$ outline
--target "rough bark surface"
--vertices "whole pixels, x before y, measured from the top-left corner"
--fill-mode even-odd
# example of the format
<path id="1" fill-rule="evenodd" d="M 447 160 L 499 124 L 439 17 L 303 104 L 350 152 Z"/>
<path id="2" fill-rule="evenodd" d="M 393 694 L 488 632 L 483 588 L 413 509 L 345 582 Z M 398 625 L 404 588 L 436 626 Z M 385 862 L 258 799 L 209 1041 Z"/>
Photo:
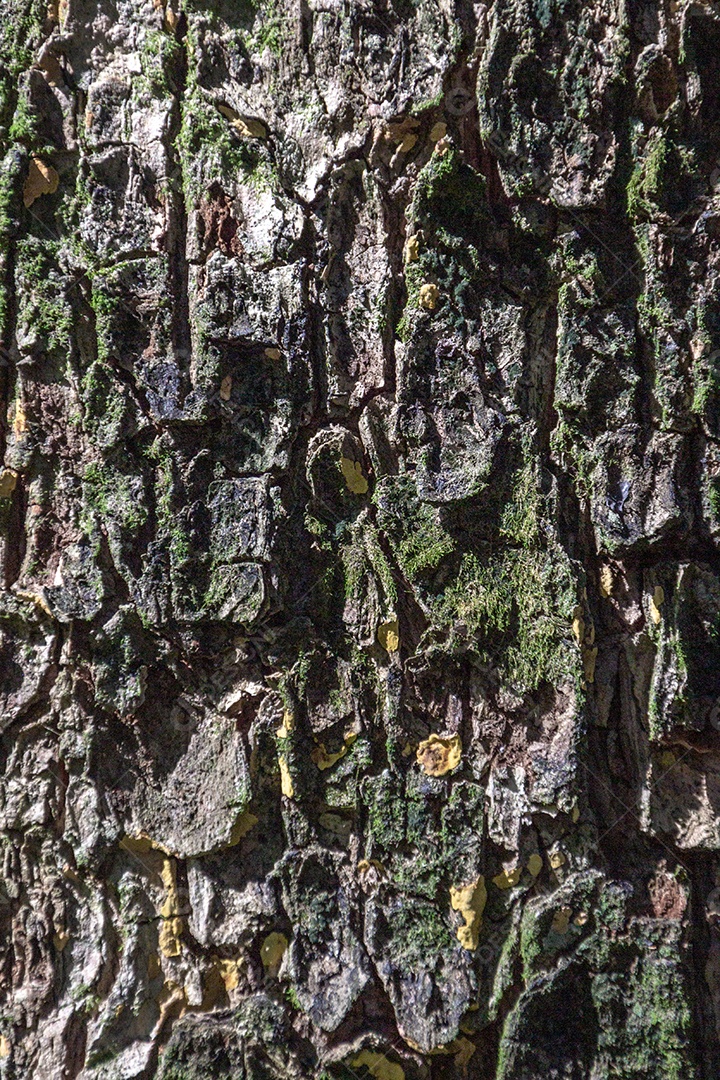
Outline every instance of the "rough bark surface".
<path id="1" fill-rule="evenodd" d="M 0 1076 L 9 1080 L 373 1080 L 709 1080 L 720 1076 L 720 302 L 720 3 L 668 0 L 200 0 L 0 0 L 0 390 L 4 396 L 0 482 L 0 730 Z"/>

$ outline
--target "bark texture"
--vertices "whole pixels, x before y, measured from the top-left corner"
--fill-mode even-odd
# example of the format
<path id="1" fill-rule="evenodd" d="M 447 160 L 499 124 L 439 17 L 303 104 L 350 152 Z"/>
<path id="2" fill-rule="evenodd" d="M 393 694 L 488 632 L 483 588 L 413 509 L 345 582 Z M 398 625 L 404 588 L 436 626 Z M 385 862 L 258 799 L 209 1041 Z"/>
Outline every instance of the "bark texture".
<path id="1" fill-rule="evenodd" d="M 720 3 L 678 0 L 174 0 L 0 0 L 0 389 L 4 395 L 0 484 L 0 846 L 0 1077 L 10 1080 L 603 1080 L 709 1080 L 720 1076 L 720 300 Z"/>

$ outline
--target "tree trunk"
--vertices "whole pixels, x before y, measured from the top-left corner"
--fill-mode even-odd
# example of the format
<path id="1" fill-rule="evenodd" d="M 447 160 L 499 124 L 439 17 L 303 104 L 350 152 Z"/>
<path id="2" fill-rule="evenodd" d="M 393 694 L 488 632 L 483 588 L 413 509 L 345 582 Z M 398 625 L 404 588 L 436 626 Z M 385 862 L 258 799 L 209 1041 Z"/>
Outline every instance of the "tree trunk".
<path id="1" fill-rule="evenodd" d="M 4 396 L 0 485 L 2 780 L 0 787 L 0 1076 L 9 1080 L 603 1080 L 711 1080 L 720 1076 L 720 518 L 720 5 L 712 0 L 168 0 L 0 0 L 0 388 Z"/>

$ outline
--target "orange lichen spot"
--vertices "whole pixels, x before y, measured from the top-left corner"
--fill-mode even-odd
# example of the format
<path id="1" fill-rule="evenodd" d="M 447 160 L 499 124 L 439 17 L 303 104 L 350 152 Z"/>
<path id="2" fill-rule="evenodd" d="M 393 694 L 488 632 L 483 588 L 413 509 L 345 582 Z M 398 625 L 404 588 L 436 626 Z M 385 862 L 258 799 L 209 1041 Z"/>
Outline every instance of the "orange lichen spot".
<path id="1" fill-rule="evenodd" d="M 271 932 L 264 940 L 260 952 L 261 960 L 265 969 L 269 975 L 276 977 L 279 971 L 285 952 L 288 947 L 288 940 L 284 934 L 280 932 Z"/>
<path id="2" fill-rule="evenodd" d="M 6 498 L 10 496 L 15 489 L 17 484 L 18 475 L 16 471 L 12 469 L 3 469 L 0 473 L 0 498 Z"/>
<path id="3" fill-rule="evenodd" d="M 367 1049 L 348 1061 L 351 1069 L 365 1068 L 370 1076 L 378 1080 L 405 1080 L 405 1073 L 402 1067 L 398 1064 L 390 1061 L 385 1054 Z"/>
<path id="4" fill-rule="evenodd" d="M 0 1058 L 7 1058 L 10 1053 L 10 1045 L 6 1036 L 0 1034 Z"/>
<path id="5" fill-rule="evenodd" d="M 462 947 L 470 951 L 474 951 L 478 945 L 480 931 L 482 924 L 482 915 L 486 904 L 487 894 L 484 878 L 482 874 L 476 881 L 459 888 L 450 887 L 450 898 L 452 909 L 459 912 L 463 917 L 465 924 L 457 929 L 457 937 Z"/>
<path id="6" fill-rule="evenodd" d="M 233 381 L 232 376 L 228 375 L 222 379 L 219 392 L 220 398 L 224 401 L 229 401 L 231 397 Z"/>
<path id="7" fill-rule="evenodd" d="M 662 619 L 661 610 L 665 598 L 662 586 L 656 586 L 650 599 L 650 612 L 652 620 L 655 625 L 659 625 Z"/>
<path id="8" fill-rule="evenodd" d="M 537 853 L 532 853 L 528 859 L 527 868 L 532 877 L 535 878 L 540 874 L 543 866 L 543 861 L 541 856 Z"/>
<path id="9" fill-rule="evenodd" d="M 519 883 L 522 872 L 522 867 L 518 866 L 508 870 L 504 870 L 493 878 L 493 884 L 498 888 L 504 890 L 514 887 Z"/>
<path id="10" fill-rule="evenodd" d="M 567 907 L 562 907 L 555 912 L 551 926 L 552 931 L 561 935 L 567 932 L 570 919 L 572 912 L 571 908 Z"/>
<path id="11" fill-rule="evenodd" d="M 59 183 L 59 177 L 57 171 L 37 157 L 32 157 L 30 163 L 23 190 L 23 201 L 26 208 L 30 207 L 39 196 L 56 193 Z"/>
<path id="12" fill-rule="evenodd" d="M 398 651 L 400 642 L 399 637 L 399 625 L 397 616 L 393 615 L 387 620 L 380 624 L 377 632 L 378 640 L 381 645 L 387 652 L 392 653 Z"/>
<path id="13" fill-rule="evenodd" d="M 461 761 L 462 747 L 460 736 L 456 735 L 445 737 L 434 734 L 427 739 L 421 742 L 416 753 L 417 760 L 427 775 L 438 777 L 444 775 L 457 767 Z"/>
<path id="14" fill-rule="evenodd" d="M 361 464 L 347 457 L 341 457 L 341 469 L 347 486 L 350 491 L 356 494 L 365 494 L 368 490 L 368 482 L 363 473 Z"/>
<path id="15" fill-rule="evenodd" d="M 435 310 L 440 297 L 440 291 L 437 285 L 433 283 L 427 283 L 422 285 L 419 291 L 419 301 L 422 307 L 428 310 Z"/>

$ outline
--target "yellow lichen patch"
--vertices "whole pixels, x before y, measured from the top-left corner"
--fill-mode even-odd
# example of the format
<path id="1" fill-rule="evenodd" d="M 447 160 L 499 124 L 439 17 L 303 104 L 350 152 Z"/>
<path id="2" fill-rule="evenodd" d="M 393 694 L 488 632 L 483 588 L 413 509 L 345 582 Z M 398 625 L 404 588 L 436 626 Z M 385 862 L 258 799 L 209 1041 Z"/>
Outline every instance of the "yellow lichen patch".
<path id="1" fill-rule="evenodd" d="M 418 260 L 419 256 L 419 237 L 414 234 L 409 237 L 406 243 L 405 250 L 405 262 L 410 263 Z"/>
<path id="2" fill-rule="evenodd" d="M 454 1040 L 450 1045 L 454 1056 L 455 1066 L 462 1070 L 466 1069 L 469 1062 L 476 1050 L 476 1046 L 466 1038 L 461 1037 Z"/>
<path id="3" fill-rule="evenodd" d="M 53 944 L 58 951 L 63 951 L 70 939 L 70 935 L 65 931 L 61 929 L 58 929 L 53 936 Z"/>
<path id="4" fill-rule="evenodd" d="M 364 1066 L 368 1071 L 369 1075 L 377 1080 L 405 1080 L 405 1072 L 399 1064 L 389 1061 L 385 1054 L 365 1049 L 354 1058 L 350 1059 L 349 1064 L 352 1069 L 357 1069 Z"/>
<path id="5" fill-rule="evenodd" d="M 284 755 L 279 755 L 278 759 L 281 781 L 281 792 L 286 798 L 294 798 L 294 788 L 292 778 L 288 767 L 287 760 Z"/>
<path id="6" fill-rule="evenodd" d="M 13 422 L 13 433 L 15 437 L 19 437 L 23 435 L 27 429 L 27 422 L 25 409 L 22 400 L 18 399 L 15 403 Z"/>
<path id="7" fill-rule="evenodd" d="M 182 950 L 181 937 L 183 930 L 183 920 L 180 916 L 180 904 L 176 881 L 176 867 L 174 858 L 166 857 L 163 861 L 161 877 L 166 890 L 166 896 L 159 913 L 162 920 L 159 933 L 158 946 L 165 957 L 179 956 Z"/>
<path id="8" fill-rule="evenodd" d="M 36 592 L 28 590 L 17 590 L 15 594 L 18 598 L 26 600 L 34 604 L 38 607 L 46 614 L 52 618 L 53 614 L 52 610 L 49 605 L 46 598 L 42 592 Z"/>
<path id="9" fill-rule="evenodd" d="M 338 761 L 346 755 L 348 747 L 344 745 L 338 752 L 331 752 L 327 751 L 323 743 L 314 748 L 310 755 L 312 760 L 319 770 L 323 771 L 329 769 Z"/>
<path id="10" fill-rule="evenodd" d="M 3 469 L 0 475 L 0 498 L 6 498 L 10 496 L 15 489 L 17 484 L 18 475 L 16 471 L 12 469 Z"/>
<path id="11" fill-rule="evenodd" d="M 662 617 L 660 609 L 664 601 L 664 589 L 660 586 L 656 586 L 650 601 L 650 612 L 653 623 L 657 626 L 661 621 Z"/>
<path id="12" fill-rule="evenodd" d="M 614 577 L 613 572 L 610 566 L 606 565 L 600 569 L 599 581 L 600 595 L 606 598 L 612 595 L 614 584 Z"/>
<path id="13" fill-rule="evenodd" d="M 54 195 L 58 188 L 60 178 L 51 165 L 46 165 L 39 157 L 30 158 L 30 164 L 23 189 L 23 201 L 28 208 L 42 195 Z"/>
<path id="14" fill-rule="evenodd" d="M 47 51 L 37 60 L 37 68 L 41 70 L 47 82 L 52 86 L 62 86 L 64 82 L 63 70 L 56 56 L 51 51 Z"/>
<path id="15" fill-rule="evenodd" d="M 283 715 L 283 722 L 281 726 L 276 729 L 276 736 L 279 738 L 288 738 L 295 727 L 295 720 L 294 715 L 291 711 L 286 709 Z"/>
<path id="16" fill-rule="evenodd" d="M 542 857 L 537 853 L 532 853 L 528 859 L 527 868 L 532 877 L 537 877 L 540 873 L 542 869 L 543 863 Z"/>
<path id="17" fill-rule="evenodd" d="M 582 644 L 585 636 L 585 624 L 583 616 L 583 607 L 579 605 L 574 608 L 572 627 L 574 635 L 578 644 Z"/>
<path id="18" fill-rule="evenodd" d="M 351 728 L 345 732 L 343 748 L 336 752 L 328 752 L 324 744 L 319 744 L 311 753 L 311 759 L 321 771 L 331 768 L 338 761 L 346 755 L 349 749 L 357 739 L 357 733 Z"/>
<path id="19" fill-rule="evenodd" d="M 240 842 L 255 825 L 257 825 L 259 819 L 249 811 L 245 810 L 238 817 L 231 831 L 228 846 L 233 846 Z"/>
<path id="20" fill-rule="evenodd" d="M 572 819 L 573 823 L 577 823 L 580 817 L 580 810 L 577 805 L 572 808 Z"/>
<path id="21" fill-rule="evenodd" d="M 583 666 L 585 682 L 591 684 L 594 682 L 594 676 L 598 651 L 598 646 L 584 647 L 582 651 Z"/>
<path id="22" fill-rule="evenodd" d="M 280 932 L 271 932 L 265 939 L 261 947 L 260 954 L 263 965 L 269 975 L 276 977 L 280 968 L 284 954 L 288 947 L 288 940 L 284 934 Z"/>
<path id="23" fill-rule="evenodd" d="M 281 357 L 281 350 L 275 347 L 269 347 L 264 350 L 264 354 L 267 359 L 278 361 Z"/>
<path id="24" fill-rule="evenodd" d="M 440 296 L 440 291 L 437 285 L 433 283 L 427 283 L 422 285 L 419 291 L 419 301 L 421 306 L 429 310 L 435 310 Z"/>
<path id="25" fill-rule="evenodd" d="M 155 1030 L 160 1031 L 170 1013 L 174 1013 L 178 1019 L 186 1013 L 187 1000 L 184 988 L 180 986 L 172 980 L 166 980 L 157 999 L 160 1009 L 160 1015 Z"/>
<path id="26" fill-rule="evenodd" d="M 168 856 L 172 853 L 165 847 L 152 839 L 145 832 L 141 832 L 133 836 L 125 836 L 119 841 L 119 846 L 130 853 L 137 856 L 146 855 L 154 853 L 161 853 Z M 161 873 L 160 868 L 157 873 Z"/>
<path id="27" fill-rule="evenodd" d="M 498 888 L 504 890 L 514 887 L 519 883 L 522 872 L 522 867 L 518 866 L 510 870 L 504 870 L 493 878 L 493 884 Z"/>
<path id="28" fill-rule="evenodd" d="M 566 934 L 572 912 L 569 907 L 564 907 L 559 909 L 555 912 L 551 926 L 552 931 L 558 934 Z"/>
<path id="29" fill-rule="evenodd" d="M 232 387 L 233 383 L 232 376 L 228 375 L 222 379 L 219 392 L 220 398 L 224 401 L 229 401 L 232 393 Z"/>
<path id="30" fill-rule="evenodd" d="M 557 870 L 564 865 L 566 861 L 565 856 L 561 851 L 556 851 L 549 854 L 548 859 L 550 865 L 553 870 Z"/>
<path id="31" fill-rule="evenodd" d="M 7 1058 L 10 1053 L 10 1046 L 6 1036 L 0 1034 L 0 1058 Z"/>
<path id="32" fill-rule="evenodd" d="M 379 642 L 384 649 L 390 653 L 398 651 L 399 647 L 399 625 L 397 617 L 393 616 L 388 620 L 380 624 L 377 634 Z"/>
<path id="33" fill-rule="evenodd" d="M 670 750 L 664 750 L 660 756 L 660 766 L 665 770 L 672 769 L 676 763 L 676 755 Z"/>
<path id="34" fill-rule="evenodd" d="M 218 109 L 230 122 L 239 135 L 244 138 L 259 138 L 263 139 L 267 137 L 267 127 L 260 121 L 252 118 L 242 117 L 232 108 L 224 105 L 217 105 Z"/>
<path id="35" fill-rule="evenodd" d="M 164 28 L 170 33 L 174 33 L 177 28 L 179 21 L 179 15 L 168 6 L 165 11 L 164 20 Z"/>
<path id="36" fill-rule="evenodd" d="M 429 134 L 429 138 L 431 142 L 436 143 L 441 139 L 444 138 L 447 132 L 447 123 L 438 120 L 432 127 Z"/>
<path id="37" fill-rule="evenodd" d="M 407 153 L 414 148 L 418 140 L 418 136 L 413 133 L 407 133 L 403 138 L 398 148 L 400 152 Z"/>
<path id="38" fill-rule="evenodd" d="M 218 962 L 218 970 L 226 991 L 229 992 L 237 988 L 240 980 L 240 961 L 231 959 L 220 959 Z"/>
<path id="39" fill-rule="evenodd" d="M 370 872 L 373 871 L 380 875 L 384 875 L 386 873 L 384 865 L 380 861 L 373 859 L 361 859 L 357 865 L 357 871 L 360 876 L 364 876 Z"/>
<path id="40" fill-rule="evenodd" d="M 356 494 L 365 494 L 368 490 L 368 482 L 363 474 L 361 464 L 347 457 L 341 457 L 341 469 L 347 486 L 350 491 Z"/>
<path id="41" fill-rule="evenodd" d="M 450 898 L 452 909 L 459 912 L 465 920 L 465 925 L 457 929 L 457 937 L 463 948 L 473 951 L 477 948 L 482 921 L 482 916 L 487 898 L 487 892 L 484 879 L 482 874 L 476 881 L 460 888 L 450 887 Z"/>
<path id="42" fill-rule="evenodd" d="M 352 830 L 352 823 L 350 819 L 339 814 L 330 812 L 326 812 L 319 815 L 318 821 L 321 826 L 333 835 L 345 841 L 348 838 Z"/>
<path id="43" fill-rule="evenodd" d="M 417 760 L 427 775 L 438 777 L 444 775 L 457 767 L 461 761 L 462 746 L 460 736 L 456 735 L 445 737 L 434 734 L 427 739 L 421 742 L 416 753 Z"/>

